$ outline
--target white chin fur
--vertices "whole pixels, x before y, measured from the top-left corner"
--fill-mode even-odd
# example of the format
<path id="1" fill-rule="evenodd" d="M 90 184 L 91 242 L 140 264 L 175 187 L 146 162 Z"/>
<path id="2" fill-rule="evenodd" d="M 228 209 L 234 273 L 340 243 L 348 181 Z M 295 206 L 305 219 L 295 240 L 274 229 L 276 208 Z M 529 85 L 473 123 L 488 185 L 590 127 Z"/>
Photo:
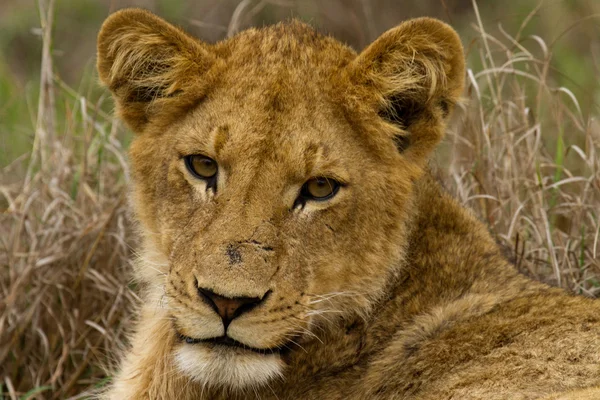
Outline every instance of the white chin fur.
<path id="1" fill-rule="evenodd" d="M 239 389 L 260 386 L 275 378 L 281 377 L 284 365 L 278 354 L 255 354 L 250 351 L 218 347 L 214 348 L 208 348 L 201 345 L 187 345 L 183 344 L 175 353 L 176 362 L 180 370 L 195 381 L 207 387 L 228 387 L 232 389 Z"/>

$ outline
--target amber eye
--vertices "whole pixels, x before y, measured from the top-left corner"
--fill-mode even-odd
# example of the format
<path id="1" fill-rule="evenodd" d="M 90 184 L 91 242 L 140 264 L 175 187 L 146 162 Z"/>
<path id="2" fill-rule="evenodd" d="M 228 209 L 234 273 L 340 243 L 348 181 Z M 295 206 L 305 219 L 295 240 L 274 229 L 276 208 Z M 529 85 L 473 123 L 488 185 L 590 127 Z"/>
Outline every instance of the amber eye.
<path id="1" fill-rule="evenodd" d="M 215 160 L 205 156 L 201 155 L 191 155 L 185 157 L 185 162 L 188 169 L 195 177 L 202 179 L 209 180 L 215 177 L 218 171 L 218 166 Z"/>
<path id="2" fill-rule="evenodd" d="M 319 200 L 326 200 L 334 196 L 337 192 L 339 188 L 340 184 L 333 179 L 324 177 L 317 177 L 309 180 L 305 183 L 301 191 L 301 195 L 306 199 Z"/>

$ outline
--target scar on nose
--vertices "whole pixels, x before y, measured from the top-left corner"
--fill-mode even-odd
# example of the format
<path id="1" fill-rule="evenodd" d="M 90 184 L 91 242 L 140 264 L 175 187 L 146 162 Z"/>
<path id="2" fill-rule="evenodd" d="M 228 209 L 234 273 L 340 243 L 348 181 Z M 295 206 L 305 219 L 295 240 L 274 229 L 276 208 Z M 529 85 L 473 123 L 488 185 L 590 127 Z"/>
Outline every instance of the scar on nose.
<path id="1" fill-rule="evenodd" d="M 229 244 L 226 249 L 226 253 L 229 258 L 229 263 L 232 265 L 237 264 L 242 262 L 242 255 L 241 253 L 235 245 L 231 244 Z"/>

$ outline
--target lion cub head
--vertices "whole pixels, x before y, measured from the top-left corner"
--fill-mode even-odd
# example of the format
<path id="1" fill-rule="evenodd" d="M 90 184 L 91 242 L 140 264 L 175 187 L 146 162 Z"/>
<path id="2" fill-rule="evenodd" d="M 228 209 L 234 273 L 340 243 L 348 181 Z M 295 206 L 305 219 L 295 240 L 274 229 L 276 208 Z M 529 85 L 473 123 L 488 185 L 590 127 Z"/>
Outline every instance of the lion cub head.
<path id="1" fill-rule="evenodd" d="M 136 134 L 130 150 L 134 184 L 132 202 L 145 242 L 137 277 L 148 284 L 148 301 L 161 298 L 165 324 L 170 324 L 174 340 L 173 357 L 181 371 L 205 385 L 240 387 L 260 384 L 281 373 L 286 366 L 280 353 L 298 351 L 296 345 L 319 334 L 315 328 L 337 318 L 366 317 L 402 264 L 404 244 L 410 222 L 413 182 L 422 174 L 427 157 L 443 135 L 445 120 L 463 88 L 464 63 L 461 44 L 455 32 L 441 21 L 425 18 L 408 21 L 389 31 L 358 55 L 350 48 L 296 21 L 245 31 L 216 44 L 205 44 L 148 12 L 131 8 L 115 13 L 106 20 L 98 38 L 98 67 L 101 79 L 112 90 L 120 116 Z"/>

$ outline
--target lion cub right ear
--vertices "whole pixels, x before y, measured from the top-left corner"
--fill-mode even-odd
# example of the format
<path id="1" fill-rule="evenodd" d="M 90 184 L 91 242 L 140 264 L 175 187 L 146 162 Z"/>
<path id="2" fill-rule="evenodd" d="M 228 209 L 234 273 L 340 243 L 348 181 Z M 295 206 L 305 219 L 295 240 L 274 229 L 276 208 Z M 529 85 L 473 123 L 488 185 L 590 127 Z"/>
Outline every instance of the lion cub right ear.
<path id="1" fill-rule="evenodd" d="M 216 58 L 212 53 L 210 47 L 149 12 L 141 9 L 124 9 L 109 16 L 103 24 L 98 36 L 97 49 L 97 66 L 101 80 L 113 93 L 119 113 L 124 121 L 136 132 L 141 132 L 150 121 L 159 124 L 175 117 L 180 113 L 185 112 L 202 98 L 208 84 L 207 74 Z"/>

